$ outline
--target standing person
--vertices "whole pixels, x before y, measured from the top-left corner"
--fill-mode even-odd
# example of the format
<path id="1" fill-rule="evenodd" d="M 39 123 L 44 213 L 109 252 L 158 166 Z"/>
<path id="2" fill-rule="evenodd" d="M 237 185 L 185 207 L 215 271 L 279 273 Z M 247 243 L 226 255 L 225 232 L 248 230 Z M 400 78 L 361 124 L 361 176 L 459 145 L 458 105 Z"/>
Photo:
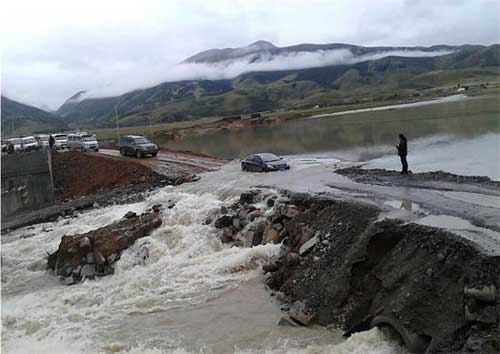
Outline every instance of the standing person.
<path id="1" fill-rule="evenodd" d="M 401 160 L 402 168 L 401 174 L 408 174 L 408 165 L 406 157 L 407 155 L 407 140 L 405 136 L 401 133 L 399 135 L 400 140 L 399 145 L 395 145 L 398 150 L 398 156 L 399 154 Z"/>
<path id="2" fill-rule="evenodd" d="M 49 141 L 49 146 L 50 150 L 53 150 L 55 144 L 55 140 L 53 136 L 51 135 L 50 135 L 49 139 L 48 143 Z"/>
<path id="3" fill-rule="evenodd" d="M 9 154 L 13 154 L 15 153 L 15 149 L 13 144 L 9 140 L 7 147 L 7 153 Z"/>

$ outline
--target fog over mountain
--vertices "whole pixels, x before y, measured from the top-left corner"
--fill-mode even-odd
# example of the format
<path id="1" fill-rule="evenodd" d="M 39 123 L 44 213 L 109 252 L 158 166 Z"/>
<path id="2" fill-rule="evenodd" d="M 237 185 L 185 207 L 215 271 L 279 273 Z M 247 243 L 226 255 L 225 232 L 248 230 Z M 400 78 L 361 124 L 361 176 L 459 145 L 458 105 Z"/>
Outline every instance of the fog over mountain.
<path id="1" fill-rule="evenodd" d="M 115 94 L 168 81 L 200 76 L 211 77 L 228 77 L 243 71 L 289 66 L 320 65 L 327 61 L 354 60 L 347 52 L 330 52 L 331 48 L 315 48 L 324 52 L 313 55 L 280 55 L 273 50 L 302 43 L 350 43 L 360 46 L 431 46 L 437 44 L 459 45 L 474 44 L 489 45 L 500 42 L 498 0 L 459 1 L 451 0 L 419 1 L 383 0 L 376 1 L 364 0 L 341 1 L 321 0 L 301 1 L 229 0 L 203 1 L 199 0 L 177 1 L 145 0 L 140 2 L 129 0 L 89 0 L 82 2 L 55 0 L 40 1 L 30 0 L 7 1 L 2 4 L 1 38 L 2 42 L 2 92 L 12 98 L 33 105 L 56 109 L 74 93 L 84 90 L 104 94 Z M 177 64 L 197 53 L 216 48 L 240 48 L 257 41 L 257 45 L 273 53 L 273 60 L 245 66 L 241 63 L 234 63 L 225 68 L 228 73 L 221 73 L 221 67 L 185 66 Z M 362 54 L 352 52 L 354 57 Z"/>
<path id="2" fill-rule="evenodd" d="M 80 100 L 92 97 L 104 97 L 117 95 L 137 89 L 150 87 L 165 82 L 171 82 L 187 80 L 212 80 L 231 79 L 248 72 L 291 70 L 346 64 L 350 64 L 392 56 L 411 57 L 432 57 L 453 53 L 458 47 L 447 46 L 425 47 L 404 47 L 400 48 L 382 47 L 362 47 L 345 44 L 331 44 L 327 45 L 305 44 L 283 48 L 276 47 L 270 42 L 260 41 L 246 47 L 230 49 L 210 50 L 200 53 L 166 69 L 163 76 L 143 77 L 141 86 L 137 86 L 140 79 L 132 73 L 123 78 L 119 78 L 119 85 L 113 85 L 89 89 L 84 93 L 79 94 L 75 99 Z M 337 47 L 340 49 L 323 49 L 323 48 Z"/>

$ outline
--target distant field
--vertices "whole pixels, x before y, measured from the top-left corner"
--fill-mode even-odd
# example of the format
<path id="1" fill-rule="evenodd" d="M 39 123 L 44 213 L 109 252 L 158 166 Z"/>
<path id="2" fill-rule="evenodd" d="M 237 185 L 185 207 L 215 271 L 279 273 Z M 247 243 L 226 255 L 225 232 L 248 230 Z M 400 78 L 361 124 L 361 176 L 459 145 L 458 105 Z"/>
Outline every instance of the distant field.
<path id="1" fill-rule="evenodd" d="M 414 102 L 436 98 L 456 93 L 456 84 L 428 90 L 413 97 L 400 97 L 395 95 L 393 99 L 385 100 L 366 99 L 366 102 L 315 108 L 296 110 L 292 110 L 281 112 L 266 112 L 262 113 L 262 117 L 284 120 L 298 119 L 314 115 L 340 112 L 359 109 L 377 107 L 408 102 Z M 99 140 L 116 140 L 119 135 L 144 135 L 155 141 L 163 142 L 168 141 L 168 137 L 164 134 L 174 129 L 189 128 L 198 125 L 204 125 L 216 122 L 223 117 L 206 117 L 193 120 L 169 123 L 154 124 L 130 127 L 110 128 L 94 130 Z M 464 93 L 472 96 L 490 94 L 500 94 L 500 83 L 491 80 L 488 88 L 481 87 L 478 83 L 462 80 L 462 86 L 470 86 L 470 89 Z M 192 133 L 199 134 L 201 130 L 197 130 Z"/>
<path id="2" fill-rule="evenodd" d="M 114 128 L 98 129 L 92 130 L 96 135 L 99 140 L 116 140 L 119 135 L 143 135 L 153 139 L 155 137 L 164 132 L 177 128 L 185 128 L 194 126 L 194 125 L 211 123 L 217 121 L 221 117 L 207 117 L 194 120 L 184 121 L 169 123 L 155 124 L 139 126 Z"/>

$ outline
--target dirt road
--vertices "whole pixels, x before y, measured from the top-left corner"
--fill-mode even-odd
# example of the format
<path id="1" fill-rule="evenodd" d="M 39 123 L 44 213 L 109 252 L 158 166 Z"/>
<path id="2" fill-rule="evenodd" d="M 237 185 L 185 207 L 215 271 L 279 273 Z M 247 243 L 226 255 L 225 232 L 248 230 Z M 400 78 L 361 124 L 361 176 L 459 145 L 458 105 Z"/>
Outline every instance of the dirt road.
<path id="1" fill-rule="evenodd" d="M 146 165 L 159 173 L 162 173 L 175 171 L 181 173 L 198 173 L 218 170 L 222 166 L 227 162 L 219 159 L 191 155 L 182 153 L 166 152 L 160 151 L 156 158 L 149 158 L 137 159 L 134 157 L 124 157 L 122 158 L 132 159 Z M 114 156 L 120 156 L 119 150 L 105 149 L 98 151 L 102 154 Z"/>

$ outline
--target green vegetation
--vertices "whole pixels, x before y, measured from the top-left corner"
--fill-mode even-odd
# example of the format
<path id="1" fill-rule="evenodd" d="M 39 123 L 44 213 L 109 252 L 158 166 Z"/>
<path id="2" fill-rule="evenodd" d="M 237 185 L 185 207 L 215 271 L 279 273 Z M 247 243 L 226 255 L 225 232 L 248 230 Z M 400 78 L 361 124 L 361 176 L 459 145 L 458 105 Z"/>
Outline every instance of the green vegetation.
<path id="1" fill-rule="evenodd" d="M 1 115 L 2 137 L 6 137 L 27 135 L 37 133 L 43 133 L 59 131 L 63 130 L 67 128 L 66 123 L 59 117 L 53 114 L 44 111 L 35 107 L 23 104 L 2 96 L 1 99 Z"/>
<path id="2" fill-rule="evenodd" d="M 2 98 L 2 114 L 3 134 L 10 134 L 9 127 L 17 134 L 60 129 L 67 127 L 96 130 L 100 139 L 115 139 L 117 135 L 116 127 L 120 125 L 122 134 L 143 134 L 153 137 L 163 137 L 163 133 L 172 129 L 213 122 L 221 117 L 247 115 L 254 112 L 283 119 L 290 119 L 345 110 L 430 99 L 456 93 L 458 85 L 472 87 L 466 94 L 475 95 L 494 91 L 491 87 L 499 83 L 500 55 L 500 45 L 487 46 L 462 46 L 460 51 L 447 55 L 435 57 L 389 57 L 353 64 L 294 70 L 245 73 L 231 80 L 196 80 L 164 83 L 151 88 L 138 90 L 116 97 L 80 99 L 82 92 L 77 93 L 56 111 L 63 121 L 46 112 L 27 114 L 19 109 L 10 110 L 13 114 L 4 114 L 4 98 Z M 480 86 L 488 82 L 487 88 Z"/>
<path id="3" fill-rule="evenodd" d="M 457 84 L 466 85 L 499 81 L 499 61 L 500 45 L 486 46 L 463 46 L 459 52 L 437 57 L 389 57 L 354 64 L 295 70 L 247 73 L 230 80 L 197 80 L 167 83 L 143 90 L 137 90 L 118 97 L 86 99 L 80 102 L 72 100 L 60 108 L 58 113 L 70 121 L 73 127 L 112 128 L 118 124 L 122 126 L 157 126 L 162 124 L 208 117 L 242 115 L 254 112 L 302 110 L 318 106 L 337 111 L 344 106 L 372 106 L 380 103 L 419 100 L 456 93 Z"/>

